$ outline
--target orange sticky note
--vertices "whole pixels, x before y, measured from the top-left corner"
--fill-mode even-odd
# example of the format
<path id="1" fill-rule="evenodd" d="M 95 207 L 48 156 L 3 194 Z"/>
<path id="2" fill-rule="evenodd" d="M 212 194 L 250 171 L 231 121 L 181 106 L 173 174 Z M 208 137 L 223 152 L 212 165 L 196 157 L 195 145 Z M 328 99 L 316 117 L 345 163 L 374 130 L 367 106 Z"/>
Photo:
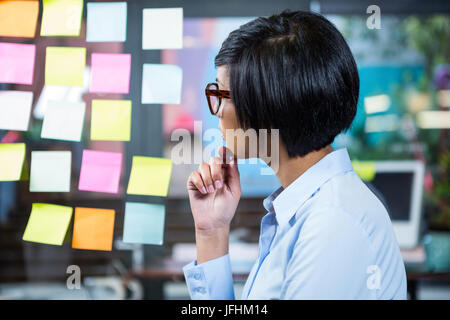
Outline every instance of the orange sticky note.
<path id="1" fill-rule="evenodd" d="M 36 27 L 39 10 L 39 1 L 0 1 L 0 36 L 15 37 L 34 38 Z"/>
<path id="2" fill-rule="evenodd" d="M 115 210 L 111 209 L 100 209 L 92 208 L 76 207 L 75 212 L 74 225 L 72 243 L 72 248 L 80 249 L 97 250 L 111 251 L 112 249 L 114 225 L 115 214 Z"/>

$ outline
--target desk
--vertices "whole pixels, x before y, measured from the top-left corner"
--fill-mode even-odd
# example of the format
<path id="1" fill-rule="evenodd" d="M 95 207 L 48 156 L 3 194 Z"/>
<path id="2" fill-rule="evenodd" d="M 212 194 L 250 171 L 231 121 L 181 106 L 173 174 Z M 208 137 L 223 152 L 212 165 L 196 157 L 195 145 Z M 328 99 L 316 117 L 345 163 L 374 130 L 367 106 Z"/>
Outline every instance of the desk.
<path id="1" fill-rule="evenodd" d="M 145 279 L 169 281 L 185 281 L 182 267 L 191 261 L 182 262 L 174 260 L 170 258 L 163 258 L 150 260 L 148 264 L 150 267 L 140 270 L 130 270 L 123 278 L 123 283 L 125 284 L 132 279 Z M 405 263 L 407 278 L 407 289 L 411 300 L 417 300 L 417 285 L 419 281 L 426 280 L 435 280 L 450 281 L 450 270 L 447 272 L 434 272 L 427 270 L 424 263 Z M 237 273 L 233 273 L 233 281 L 246 281 L 248 274 L 247 272 L 239 272 Z"/>
<path id="2" fill-rule="evenodd" d="M 417 285 L 419 281 L 426 280 L 437 280 L 446 281 L 450 282 L 450 270 L 444 272 L 439 270 L 438 272 L 427 270 L 425 263 L 405 263 L 405 267 L 407 276 L 407 290 L 409 294 L 411 300 L 417 300 Z"/>

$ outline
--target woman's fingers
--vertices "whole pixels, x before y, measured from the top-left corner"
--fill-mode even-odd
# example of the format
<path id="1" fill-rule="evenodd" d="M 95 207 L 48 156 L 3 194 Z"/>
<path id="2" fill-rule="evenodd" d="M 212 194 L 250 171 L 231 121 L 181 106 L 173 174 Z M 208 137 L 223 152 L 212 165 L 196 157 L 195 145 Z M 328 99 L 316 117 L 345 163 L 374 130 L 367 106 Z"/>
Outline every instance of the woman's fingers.
<path id="1" fill-rule="evenodd" d="M 188 190 L 194 190 L 196 189 L 203 194 L 212 193 L 222 188 L 226 184 L 233 192 L 240 192 L 240 184 L 239 173 L 237 165 L 237 162 L 229 148 L 223 147 L 219 151 L 219 156 L 217 157 L 211 158 L 209 163 L 203 162 L 199 167 L 197 171 L 192 172 L 188 180 Z"/>
<path id="2" fill-rule="evenodd" d="M 200 174 L 205 186 L 208 193 L 214 193 L 215 189 L 213 180 L 209 164 L 208 164 L 204 162 L 200 165 L 199 170 Z"/>
<path id="3" fill-rule="evenodd" d="M 220 158 L 219 157 L 215 157 L 210 159 L 210 167 L 212 179 L 216 190 L 222 188 L 223 184 L 223 171 L 222 162 Z"/>
<path id="4" fill-rule="evenodd" d="M 240 195 L 241 190 L 240 185 L 240 176 L 237 163 L 237 159 L 230 149 L 223 146 L 219 149 L 219 156 L 222 160 L 224 164 L 223 166 L 224 172 L 224 178 L 226 181 L 226 183 L 232 191 Z"/>
<path id="5" fill-rule="evenodd" d="M 207 194 L 206 188 L 203 181 L 201 176 L 199 172 L 197 171 L 193 171 L 189 177 L 188 182 L 188 190 L 193 190 L 197 189 L 199 191 L 203 194 Z"/>

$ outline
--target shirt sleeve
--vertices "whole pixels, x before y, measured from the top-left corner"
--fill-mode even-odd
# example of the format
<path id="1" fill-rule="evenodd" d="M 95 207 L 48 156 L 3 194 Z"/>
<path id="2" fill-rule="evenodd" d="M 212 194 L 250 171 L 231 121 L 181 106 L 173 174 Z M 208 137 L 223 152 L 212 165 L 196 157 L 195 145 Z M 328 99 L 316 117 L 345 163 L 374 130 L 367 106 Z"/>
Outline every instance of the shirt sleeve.
<path id="1" fill-rule="evenodd" d="M 234 294 L 232 274 L 230 259 L 229 254 L 220 257 L 197 265 L 196 260 L 184 266 L 183 269 L 184 275 L 191 299 L 196 300 L 207 300 L 211 299 L 220 300 L 234 300 Z"/>
<path id="2" fill-rule="evenodd" d="M 372 254 L 369 249 L 370 245 L 367 238 L 350 218 L 347 213 L 335 208 L 327 208 L 335 212 L 315 212 L 308 217 L 296 242 L 286 269 L 286 275 L 281 288 L 281 299 L 376 299 L 377 290 L 371 290 L 366 284 L 369 275 L 366 272 L 368 267 L 374 264 Z"/>

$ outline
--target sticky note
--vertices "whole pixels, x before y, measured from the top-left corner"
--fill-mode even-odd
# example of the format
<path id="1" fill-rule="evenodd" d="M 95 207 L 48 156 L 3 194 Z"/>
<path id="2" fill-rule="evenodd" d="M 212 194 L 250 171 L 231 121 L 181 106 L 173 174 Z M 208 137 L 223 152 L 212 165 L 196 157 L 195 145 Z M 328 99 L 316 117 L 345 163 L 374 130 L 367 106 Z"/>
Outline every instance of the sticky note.
<path id="1" fill-rule="evenodd" d="M 99 93 L 116 93 L 127 94 L 129 91 L 130 74 L 131 58 L 131 54 L 119 54 L 97 53 L 93 53 L 91 56 L 91 71 L 90 92 Z"/>
<path id="2" fill-rule="evenodd" d="M 28 130 L 28 127 L 32 104 L 33 94 L 32 92 L 18 91 L 0 91 L 0 129 L 7 130 L 11 130 L 24 131 Z"/>
<path id="3" fill-rule="evenodd" d="M 71 168 L 71 151 L 32 151 L 31 154 L 30 188 L 30 192 L 70 192 Z"/>
<path id="4" fill-rule="evenodd" d="M 16 37 L 33 38 L 35 34 L 37 21 L 39 10 L 39 1 L 0 1 L 0 36 L 11 37 Z"/>
<path id="5" fill-rule="evenodd" d="M 87 5 L 87 25 L 86 42 L 121 42 L 126 41 L 127 9 L 127 2 L 111 2 L 97 3 L 89 2 Z"/>
<path id="6" fill-rule="evenodd" d="M 171 174 L 172 167 L 172 163 L 171 159 L 160 158 L 139 156 L 133 156 L 131 173 L 130 176 L 127 193 L 130 194 L 145 195 L 160 196 L 164 197 L 167 196 Z"/>
<path id="7" fill-rule="evenodd" d="M 77 207 L 75 209 L 74 225 L 72 243 L 72 248 L 80 249 L 97 250 L 111 251 L 112 249 L 114 226 L 115 210 L 109 209 L 85 208 Z"/>
<path id="8" fill-rule="evenodd" d="M 62 245 L 70 223 L 73 211 L 72 207 L 51 204 L 41 203 L 33 203 L 31 213 L 23 236 L 23 240 L 26 241 L 41 243 L 55 245 Z"/>
<path id="9" fill-rule="evenodd" d="M 181 49 L 183 42 L 183 8 L 159 8 L 155 9 L 143 9 L 142 49 Z"/>
<path id="10" fill-rule="evenodd" d="M 0 181 L 16 181 L 20 180 L 25 157 L 25 152 L 26 148 L 25 143 L 0 143 Z"/>
<path id="11" fill-rule="evenodd" d="M 376 174 L 375 163 L 370 161 L 355 161 L 357 160 L 351 162 L 354 170 L 362 180 L 369 181 L 373 180 Z"/>
<path id="12" fill-rule="evenodd" d="M 92 100 L 91 125 L 91 140 L 103 140 L 126 141 L 130 141 L 131 121 L 131 108 L 132 104 L 131 100 L 96 100 Z"/>
<path id="13" fill-rule="evenodd" d="M 83 0 L 43 0 L 43 10 L 41 30 L 41 36 L 77 36 L 80 34 L 81 22 L 83 7 Z"/>
<path id="14" fill-rule="evenodd" d="M 142 93 L 141 100 L 141 104 L 179 104 L 181 99 L 182 79 L 182 70 L 179 66 L 164 64 L 144 64 L 143 67 Z"/>
<path id="15" fill-rule="evenodd" d="M 123 235 L 123 242 L 128 243 L 137 243 L 159 245 L 163 245 L 165 213 L 165 205 L 131 202 L 126 202 Z"/>
<path id="16" fill-rule="evenodd" d="M 76 47 L 46 47 L 45 74 L 45 84 L 48 85 L 73 86 L 83 86 L 85 64 L 86 58 L 86 48 Z"/>
<path id="17" fill-rule="evenodd" d="M 117 193 L 118 191 L 121 172 L 122 160 L 122 153 L 97 151 L 93 150 L 84 150 L 83 152 L 82 161 L 79 184 L 79 190 L 100 192 L 113 193 Z"/>
<path id="18" fill-rule="evenodd" d="M 85 102 L 48 101 L 47 104 L 44 116 L 41 134 L 41 138 L 74 141 L 80 141 L 81 139 L 85 113 Z"/>
<path id="19" fill-rule="evenodd" d="M 28 84 L 26 85 L 33 84 L 33 80 L 35 57 L 35 45 L 30 44 L 0 43 L 0 83 Z"/>

